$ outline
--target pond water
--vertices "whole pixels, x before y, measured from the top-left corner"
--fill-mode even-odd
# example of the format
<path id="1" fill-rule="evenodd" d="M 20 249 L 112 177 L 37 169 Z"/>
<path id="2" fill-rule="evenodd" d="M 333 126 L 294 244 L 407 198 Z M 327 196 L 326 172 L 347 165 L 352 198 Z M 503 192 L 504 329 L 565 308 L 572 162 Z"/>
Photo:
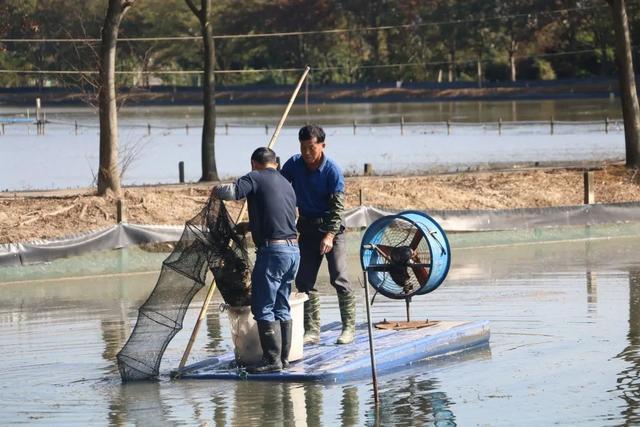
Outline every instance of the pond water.
<path id="1" fill-rule="evenodd" d="M 615 99 L 583 99 L 579 100 L 495 101 L 413 103 L 311 104 L 308 116 L 303 105 L 297 105 L 292 111 L 274 149 L 283 160 L 298 152 L 297 130 L 304 122 L 317 122 L 327 130 L 327 153 L 336 160 L 347 174 L 361 174 L 364 162 L 372 164 L 375 172 L 383 174 L 401 174 L 509 167 L 523 165 L 617 161 L 624 158 L 624 139 L 619 102 Z M 44 135 L 36 135 L 35 125 L 7 124 L 0 138 L 0 190 L 58 189 L 90 186 L 94 183 L 99 157 L 98 119 L 96 111 L 88 108 L 46 108 L 48 124 Z M 120 151 L 124 185 L 167 183 L 178 182 L 178 161 L 185 162 L 186 181 L 197 181 L 201 175 L 201 108 L 197 106 L 124 107 L 120 113 Z M 285 106 L 220 106 L 217 114 L 216 159 L 217 169 L 222 179 L 238 176 L 248 171 L 250 153 L 257 147 L 267 145 Z M 5 106 L 0 108 L 0 115 L 26 114 L 23 110 Z M 403 116 L 406 124 L 399 126 Z"/>
<path id="2" fill-rule="evenodd" d="M 3 424 L 82 425 L 354 425 L 638 425 L 640 421 L 640 295 L 640 240 L 636 237 L 510 245 L 453 245 L 453 266 L 446 282 L 435 292 L 412 301 L 413 318 L 490 320 L 492 333 L 489 347 L 420 365 L 379 378 L 381 405 L 377 412 L 373 403 L 370 380 L 336 385 L 211 381 L 171 381 L 167 372 L 177 366 L 204 295 L 197 295 L 185 317 L 185 329 L 174 338 L 164 355 L 160 381 L 121 385 L 114 357 L 127 338 L 138 308 L 153 286 L 163 254 L 151 254 L 132 249 L 90 255 L 27 268 L 31 275 L 17 274 L 15 269 L 0 269 L 0 418 Z M 216 295 L 192 353 L 191 362 L 231 349 L 227 316 L 216 309 L 221 300 Z M 378 296 L 372 309 L 374 320 L 404 318 L 405 304 Z M 328 285 L 326 273 L 320 278 L 323 324 L 339 318 L 336 296 Z M 358 285 L 358 259 L 350 256 L 350 271 L 361 302 L 364 292 Z M 363 303 L 358 305 L 359 320 L 365 319 Z"/>
<path id="3" fill-rule="evenodd" d="M 366 124 L 398 124 L 403 115 L 407 122 L 440 122 L 447 121 L 473 123 L 496 122 L 501 118 L 506 122 L 548 121 L 552 117 L 558 121 L 602 121 L 607 117 L 614 120 L 622 117 L 619 99 L 579 99 L 484 101 L 451 101 L 379 103 L 342 103 L 314 104 L 312 98 L 307 111 L 300 97 L 291 110 L 287 120 L 288 124 L 298 126 L 310 121 L 326 125 L 351 125 L 354 120 Z M 183 127 L 187 122 L 191 125 L 201 125 L 202 109 L 201 105 L 185 106 L 129 106 L 125 103 L 119 113 L 120 125 L 145 125 Z M 233 125 L 275 126 L 283 113 L 285 105 L 217 105 L 218 126 Z M 77 106 L 54 107 L 43 105 L 47 120 L 84 124 L 98 124 L 97 111 L 93 108 Z M 28 110 L 23 107 L 1 105 L 0 116 L 11 115 L 26 115 Z M 29 108 L 29 113 L 33 118 L 34 108 Z"/>

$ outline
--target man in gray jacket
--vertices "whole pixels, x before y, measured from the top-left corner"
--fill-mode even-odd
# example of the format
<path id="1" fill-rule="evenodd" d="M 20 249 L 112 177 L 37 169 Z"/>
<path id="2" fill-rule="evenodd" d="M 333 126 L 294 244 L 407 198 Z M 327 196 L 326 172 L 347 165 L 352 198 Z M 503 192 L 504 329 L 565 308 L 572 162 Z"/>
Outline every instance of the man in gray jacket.
<path id="1" fill-rule="evenodd" d="M 308 293 L 309 299 L 304 306 L 305 343 L 319 343 L 320 323 L 320 301 L 315 286 L 318 272 L 323 258 L 327 259 L 331 285 L 336 289 L 338 298 L 342 323 L 342 331 L 337 341 L 338 344 L 347 344 L 353 341 L 355 333 L 355 296 L 347 277 L 346 246 L 343 226 L 340 215 L 344 209 L 344 179 L 340 166 L 324 154 L 325 142 L 325 133 L 319 126 L 307 125 L 299 130 L 300 154 L 294 155 L 282 166 L 281 174 L 292 183 L 296 196 L 299 216 L 297 224 L 301 258 L 299 271 L 296 276 L 296 286 L 298 291 Z"/>

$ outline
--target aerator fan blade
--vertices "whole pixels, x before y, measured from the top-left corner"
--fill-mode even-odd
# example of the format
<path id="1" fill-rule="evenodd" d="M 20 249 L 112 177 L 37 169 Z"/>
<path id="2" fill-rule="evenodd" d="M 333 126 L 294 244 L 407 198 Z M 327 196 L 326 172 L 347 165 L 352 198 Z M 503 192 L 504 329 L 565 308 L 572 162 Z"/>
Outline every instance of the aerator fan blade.
<path id="1" fill-rule="evenodd" d="M 416 231 L 409 246 L 414 252 L 412 258 L 414 264 L 410 267 L 413 271 L 416 278 L 421 285 L 427 282 L 429 275 L 427 268 L 430 268 L 430 264 L 421 264 L 418 254 L 416 250 L 418 247 L 423 237 L 423 236 L 420 230 L 416 230 Z"/>
<path id="2" fill-rule="evenodd" d="M 411 249 L 415 251 L 417 248 L 423 236 L 420 230 L 416 230 L 416 232 L 409 246 L 410 246 Z"/>
<path id="3" fill-rule="evenodd" d="M 393 246 L 381 245 L 376 245 L 375 248 L 379 254 L 380 253 L 385 259 L 390 260 L 391 258 L 391 253 L 394 248 Z"/>
<path id="4" fill-rule="evenodd" d="M 423 266 L 425 265 L 412 265 L 411 268 L 418 281 L 421 285 L 424 285 L 427 281 L 429 277 L 429 275 L 427 269 Z"/>

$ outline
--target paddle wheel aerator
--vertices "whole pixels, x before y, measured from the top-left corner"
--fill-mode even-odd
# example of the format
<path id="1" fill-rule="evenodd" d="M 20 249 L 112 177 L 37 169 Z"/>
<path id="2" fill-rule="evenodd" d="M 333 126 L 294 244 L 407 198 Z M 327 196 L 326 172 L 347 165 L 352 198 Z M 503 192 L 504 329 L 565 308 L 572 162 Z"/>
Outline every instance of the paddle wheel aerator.
<path id="1" fill-rule="evenodd" d="M 410 304 L 412 296 L 426 294 L 435 290 L 445 279 L 451 263 L 450 246 L 443 229 L 430 216 L 418 211 L 405 211 L 400 213 L 383 217 L 372 223 L 364 233 L 360 251 L 361 263 L 367 282 L 379 293 L 389 298 L 405 300 L 407 309 L 407 323 L 410 323 Z"/>

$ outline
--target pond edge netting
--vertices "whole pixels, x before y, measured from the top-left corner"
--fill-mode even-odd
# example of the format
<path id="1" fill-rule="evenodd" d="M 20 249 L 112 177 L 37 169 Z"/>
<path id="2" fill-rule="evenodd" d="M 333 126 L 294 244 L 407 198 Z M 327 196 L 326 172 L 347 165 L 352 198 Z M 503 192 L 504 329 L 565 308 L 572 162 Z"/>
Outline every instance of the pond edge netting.
<path id="1" fill-rule="evenodd" d="M 640 221 L 640 202 L 626 202 L 624 203 L 565 206 L 556 207 L 491 210 L 426 210 L 447 232 L 497 231 L 510 230 L 528 230 L 536 228 L 624 223 Z M 184 226 L 142 225 L 122 223 L 90 232 L 62 238 L 18 243 L 0 244 L 0 268 L 5 267 L 26 265 L 52 261 L 56 259 L 84 254 L 93 251 L 106 250 L 150 243 L 179 241 Z M 358 229 L 366 227 L 379 218 L 398 212 L 369 206 L 360 206 L 346 211 L 343 216 L 347 229 Z"/>

